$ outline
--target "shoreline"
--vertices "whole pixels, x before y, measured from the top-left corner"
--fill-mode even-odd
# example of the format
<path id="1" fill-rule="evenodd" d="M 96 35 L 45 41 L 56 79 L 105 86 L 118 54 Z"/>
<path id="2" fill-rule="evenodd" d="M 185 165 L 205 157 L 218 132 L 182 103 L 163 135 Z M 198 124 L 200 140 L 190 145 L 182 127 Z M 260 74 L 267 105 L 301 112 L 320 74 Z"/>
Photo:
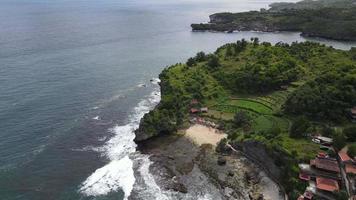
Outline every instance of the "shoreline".
<path id="1" fill-rule="evenodd" d="M 212 199 L 259 199 L 263 196 L 263 199 L 284 199 L 280 192 L 282 191 L 278 184 L 273 181 L 262 169 L 251 160 L 244 156 L 241 152 L 228 155 L 222 155 L 215 152 L 215 147 L 219 141 L 228 136 L 217 129 L 198 124 L 193 124 L 188 128 L 180 131 L 174 135 L 165 135 L 153 138 L 139 144 L 138 150 L 145 154 L 150 155 L 150 159 L 153 163 L 150 167 L 150 171 L 154 176 L 156 181 L 160 187 L 166 190 L 172 190 L 187 195 L 193 195 L 200 190 L 205 190 L 202 188 L 196 188 L 200 183 L 192 177 L 201 177 L 205 175 L 206 181 L 205 185 L 209 185 L 209 192 L 214 193 L 215 197 Z M 217 162 L 222 158 L 226 163 L 222 165 Z"/>

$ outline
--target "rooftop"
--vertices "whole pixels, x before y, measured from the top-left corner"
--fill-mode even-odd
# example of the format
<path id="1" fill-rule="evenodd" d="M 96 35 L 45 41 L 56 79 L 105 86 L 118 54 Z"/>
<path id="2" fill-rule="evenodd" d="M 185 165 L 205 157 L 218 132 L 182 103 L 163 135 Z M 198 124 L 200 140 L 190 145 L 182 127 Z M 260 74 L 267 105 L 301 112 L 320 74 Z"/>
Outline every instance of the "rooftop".
<path id="1" fill-rule="evenodd" d="M 315 138 L 320 140 L 324 142 L 332 143 L 333 141 L 333 139 L 331 138 L 326 137 L 322 136 L 316 136 Z"/>
<path id="2" fill-rule="evenodd" d="M 345 169 L 346 173 L 356 174 L 356 166 L 352 164 L 347 163 L 346 165 L 345 163 Z"/>
<path id="3" fill-rule="evenodd" d="M 307 199 L 311 200 L 313 197 L 313 193 L 309 191 L 305 191 L 303 195 L 305 199 Z"/>
<path id="4" fill-rule="evenodd" d="M 200 111 L 197 109 L 193 108 L 189 110 L 191 111 L 189 112 L 194 113 L 198 113 Z"/>
<path id="5" fill-rule="evenodd" d="M 311 177 L 310 176 L 310 175 L 304 173 L 300 173 L 299 176 L 300 179 L 302 180 L 309 181 Z"/>
<path id="6" fill-rule="evenodd" d="M 340 159 L 342 162 L 351 161 L 352 160 L 347 154 L 345 151 L 340 151 L 338 154 L 340 158 Z"/>
<path id="7" fill-rule="evenodd" d="M 340 169 L 338 164 L 336 160 L 333 160 L 321 158 L 315 158 L 314 160 L 310 160 L 310 164 L 311 166 L 315 166 L 316 168 L 325 170 L 338 173 L 340 172 Z"/>
<path id="8" fill-rule="evenodd" d="M 323 178 L 321 177 L 317 177 L 316 180 L 316 185 L 317 189 L 325 191 L 333 192 L 335 191 L 339 191 L 339 186 L 337 181 L 332 179 Z"/>

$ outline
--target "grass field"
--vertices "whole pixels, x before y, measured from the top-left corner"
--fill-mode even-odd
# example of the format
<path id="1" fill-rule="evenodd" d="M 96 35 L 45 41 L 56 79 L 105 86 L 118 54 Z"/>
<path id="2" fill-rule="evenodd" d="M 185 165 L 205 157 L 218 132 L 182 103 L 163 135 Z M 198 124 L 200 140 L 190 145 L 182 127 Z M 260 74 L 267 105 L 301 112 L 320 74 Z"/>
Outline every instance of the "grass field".
<path id="1" fill-rule="evenodd" d="M 252 131 L 256 133 L 264 131 L 273 130 L 277 127 L 281 132 L 279 137 L 280 141 L 279 142 L 284 149 L 291 154 L 297 152 L 297 158 L 300 160 L 307 160 L 315 156 L 319 150 L 319 145 L 313 143 L 308 139 L 294 139 L 289 137 L 289 130 L 291 123 L 289 119 L 284 116 L 276 115 L 276 113 L 280 112 L 283 104 L 287 98 L 288 94 L 294 89 L 291 89 L 276 91 L 268 95 L 254 96 L 230 97 L 232 98 L 214 104 L 214 102 L 210 102 L 209 112 L 204 115 L 215 117 L 214 118 L 226 120 L 233 120 L 235 113 L 243 111 L 251 118 L 251 129 L 248 131 Z"/>

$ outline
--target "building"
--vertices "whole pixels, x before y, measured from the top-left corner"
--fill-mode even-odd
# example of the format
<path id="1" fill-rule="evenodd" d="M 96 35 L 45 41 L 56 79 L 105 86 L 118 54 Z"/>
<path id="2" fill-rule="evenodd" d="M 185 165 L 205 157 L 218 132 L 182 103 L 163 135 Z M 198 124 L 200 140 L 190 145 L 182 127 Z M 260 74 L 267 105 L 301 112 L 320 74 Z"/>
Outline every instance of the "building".
<path id="1" fill-rule="evenodd" d="M 338 192 L 339 190 L 339 185 L 337 181 L 332 179 L 325 178 L 319 177 L 317 177 L 316 180 L 316 188 L 319 190 L 330 192 Z"/>
<path id="2" fill-rule="evenodd" d="M 340 173 L 340 169 L 337 161 L 336 160 L 321 158 L 319 158 L 318 157 L 310 161 L 310 166 L 314 167 L 318 169 L 323 170 L 334 173 Z"/>
<path id="3" fill-rule="evenodd" d="M 326 137 L 322 136 L 315 136 L 314 139 L 318 139 L 316 140 L 320 141 L 320 144 L 328 146 L 332 145 L 333 141 L 333 139 L 331 138 Z"/>
<path id="4" fill-rule="evenodd" d="M 208 112 L 208 108 L 207 107 L 203 107 L 199 110 L 204 113 Z"/>
<path id="5" fill-rule="evenodd" d="M 196 114 L 200 112 L 200 110 L 195 108 L 191 108 L 190 111 L 191 114 Z"/>
<path id="6" fill-rule="evenodd" d="M 305 191 L 303 195 L 304 197 L 304 199 L 311 200 L 313 199 L 313 193 L 310 191 Z"/>
<path id="7" fill-rule="evenodd" d="M 348 155 L 346 152 L 347 151 L 340 150 L 342 151 L 339 151 L 338 155 L 340 159 L 340 161 L 344 163 L 347 162 L 352 162 L 352 160 Z"/>
<path id="8" fill-rule="evenodd" d="M 300 172 L 299 177 L 301 180 L 306 181 L 310 181 L 311 178 L 310 175 L 306 174 L 307 173 Z"/>
<path id="9" fill-rule="evenodd" d="M 345 166 L 345 170 L 347 174 L 356 174 L 356 165 L 351 163 L 346 163 Z"/>

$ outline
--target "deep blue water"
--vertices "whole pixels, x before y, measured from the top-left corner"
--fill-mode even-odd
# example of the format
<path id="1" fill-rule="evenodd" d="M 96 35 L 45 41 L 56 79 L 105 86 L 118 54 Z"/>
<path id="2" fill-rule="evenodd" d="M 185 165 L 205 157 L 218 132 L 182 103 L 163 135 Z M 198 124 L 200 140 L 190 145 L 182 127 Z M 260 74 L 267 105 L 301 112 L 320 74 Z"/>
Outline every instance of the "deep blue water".
<path id="1" fill-rule="evenodd" d="M 212 51 L 220 45 L 243 38 L 258 37 L 263 41 L 276 42 L 305 41 L 296 33 L 256 33 L 246 32 L 230 34 L 218 33 L 194 33 L 190 31 L 190 23 L 207 21 L 209 14 L 221 11 L 243 11 L 265 7 L 273 0 L 240 0 L 236 1 L 228 0 L 221 1 L 203 0 L 194 1 L 152 0 L 101 0 L 0 0 L 0 199 L 123 199 L 123 192 L 118 189 L 108 194 L 99 196 L 87 196 L 79 192 L 80 185 L 97 169 L 109 163 L 110 159 L 98 149 L 106 144 L 115 133 L 110 129 L 116 125 L 128 124 L 136 106 L 149 96 L 159 86 L 149 83 L 165 66 L 183 61 L 201 50 Z M 321 40 L 315 40 L 343 49 L 347 49 L 356 44 Z"/>

